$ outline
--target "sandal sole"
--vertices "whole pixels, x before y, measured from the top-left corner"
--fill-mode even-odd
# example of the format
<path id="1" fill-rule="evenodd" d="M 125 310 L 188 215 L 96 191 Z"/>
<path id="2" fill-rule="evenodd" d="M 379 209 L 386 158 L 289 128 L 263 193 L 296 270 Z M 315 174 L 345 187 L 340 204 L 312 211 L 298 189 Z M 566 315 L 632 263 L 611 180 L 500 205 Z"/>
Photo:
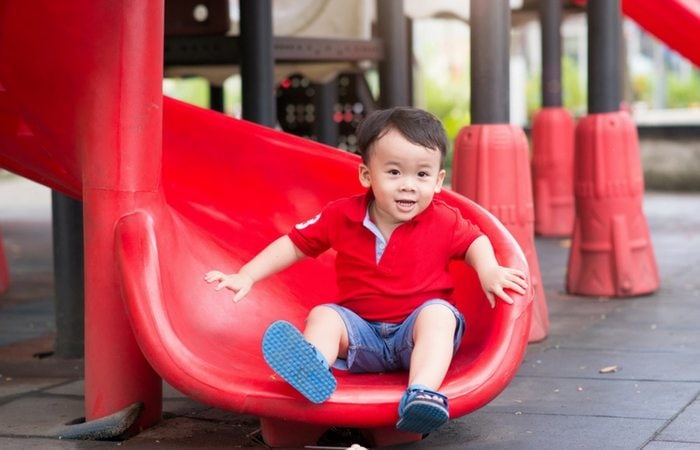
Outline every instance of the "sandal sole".
<path id="1" fill-rule="evenodd" d="M 397 429 L 404 431 L 423 434 L 429 433 L 433 431 L 448 422 L 449 418 L 449 414 L 445 409 L 441 408 L 430 402 L 423 402 L 416 400 L 406 406 L 403 415 L 396 425 Z"/>
<path id="2" fill-rule="evenodd" d="M 271 324 L 264 335 L 262 343 L 262 350 L 264 358 L 268 365 L 279 375 L 306 398 L 314 403 L 322 403 L 336 390 L 336 380 L 327 367 L 318 359 L 315 351 L 304 338 L 302 334 L 290 323 L 283 321 L 278 321 Z"/>

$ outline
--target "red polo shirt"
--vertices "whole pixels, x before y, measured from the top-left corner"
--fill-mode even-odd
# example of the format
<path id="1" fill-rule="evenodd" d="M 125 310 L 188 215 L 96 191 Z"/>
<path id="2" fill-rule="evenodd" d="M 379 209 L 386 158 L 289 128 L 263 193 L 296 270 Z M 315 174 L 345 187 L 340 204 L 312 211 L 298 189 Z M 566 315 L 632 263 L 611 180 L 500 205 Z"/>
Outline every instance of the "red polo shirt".
<path id="1" fill-rule="evenodd" d="M 350 309 L 368 321 L 400 323 L 412 312 L 426 301 L 435 298 L 450 299 L 454 283 L 448 271 L 448 264 L 451 259 L 463 259 L 472 241 L 482 234 L 476 225 L 463 218 L 458 210 L 436 199 L 421 213 L 411 220 L 400 225 L 391 235 L 380 261 L 376 262 L 376 236 L 363 223 L 372 194 L 367 194 L 341 199 L 328 204 L 318 216 L 304 223 L 298 224 L 289 234 L 290 239 L 306 255 L 315 257 L 331 247 L 337 251 L 336 268 L 339 296 L 337 303 Z"/>

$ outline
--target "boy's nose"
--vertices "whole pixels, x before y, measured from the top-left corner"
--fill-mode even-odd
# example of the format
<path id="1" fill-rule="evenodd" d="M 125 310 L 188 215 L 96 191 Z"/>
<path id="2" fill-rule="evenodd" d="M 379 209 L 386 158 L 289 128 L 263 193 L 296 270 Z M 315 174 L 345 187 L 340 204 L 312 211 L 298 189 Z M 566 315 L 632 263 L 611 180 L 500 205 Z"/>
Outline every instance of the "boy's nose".
<path id="1" fill-rule="evenodd" d="M 415 183 L 410 179 L 407 178 L 402 181 L 401 188 L 402 191 L 414 191 L 415 189 Z"/>

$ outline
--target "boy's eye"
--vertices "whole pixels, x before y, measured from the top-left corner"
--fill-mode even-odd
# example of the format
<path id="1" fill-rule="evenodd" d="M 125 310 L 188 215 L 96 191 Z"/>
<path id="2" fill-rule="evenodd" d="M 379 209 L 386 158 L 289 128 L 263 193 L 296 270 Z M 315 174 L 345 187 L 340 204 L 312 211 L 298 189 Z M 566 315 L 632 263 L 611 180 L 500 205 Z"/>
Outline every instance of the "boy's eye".
<path id="1" fill-rule="evenodd" d="M 389 173 L 391 175 L 399 175 L 399 171 L 396 169 L 391 169 L 386 173 Z"/>
<path id="2" fill-rule="evenodd" d="M 431 175 L 427 172 L 425 171 L 422 171 L 418 172 L 418 177 L 427 177 Z"/>

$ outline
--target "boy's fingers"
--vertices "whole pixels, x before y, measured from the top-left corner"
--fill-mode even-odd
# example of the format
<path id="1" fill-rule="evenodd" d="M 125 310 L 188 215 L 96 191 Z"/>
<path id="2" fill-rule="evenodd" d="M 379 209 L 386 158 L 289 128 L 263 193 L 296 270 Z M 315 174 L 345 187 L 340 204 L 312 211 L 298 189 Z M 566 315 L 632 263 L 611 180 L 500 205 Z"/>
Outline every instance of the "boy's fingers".
<path id="1" fill-rule="evenodd" d="M 224 274 L 218 271 L 211 271 L 205 274 L 205 280 L 208 282 L 212 282 L 222 278 L 223 275 Z"/>
<path id="2" fill-rule="evenodd" d="M 244 296 L 248 293 L 248 289 L 241 289 L 234 295 L 233 300 L 234 302 L 238 302 L 243 299 Z"/>
<path id="3" fill-rule="evenodd" d="M 493 308 L 495 307 L 495 301 L 494 294 L 490 292 L 486 292 L 487 299 L 492 309 Z"/>
<path id="4" fill-rule="evenodd" d="M 510 286 L 517 290 L 519 289 L 526 290 L 528 286 L 528 285 L 527 281 L 525 277 L 517 276 L 508 280 Z"/>
<path id="5" fill-rule="evenodd" d="M 520 294 L 525 294 L 526 292 L 526 286 L 522 286 L 521 284 L 513 283 L 512 284 L 510 287 L 510 288 Z"/>
<path id="6" fill-rule="evenodd" d="M 518 280 L 524 281 L 526 280 L 526 276 L 523 272 L 518 270 L 514 270 L 512 273 L 513 276 Z"/>
<path id="7" fill-rule="evenodd" d="M 498 296 L 505 302 L 512 305 L 513 303 L 514 305 L 514 300 L 507 294 L 503 291 L 502 291 L 501 295 Z"/>

